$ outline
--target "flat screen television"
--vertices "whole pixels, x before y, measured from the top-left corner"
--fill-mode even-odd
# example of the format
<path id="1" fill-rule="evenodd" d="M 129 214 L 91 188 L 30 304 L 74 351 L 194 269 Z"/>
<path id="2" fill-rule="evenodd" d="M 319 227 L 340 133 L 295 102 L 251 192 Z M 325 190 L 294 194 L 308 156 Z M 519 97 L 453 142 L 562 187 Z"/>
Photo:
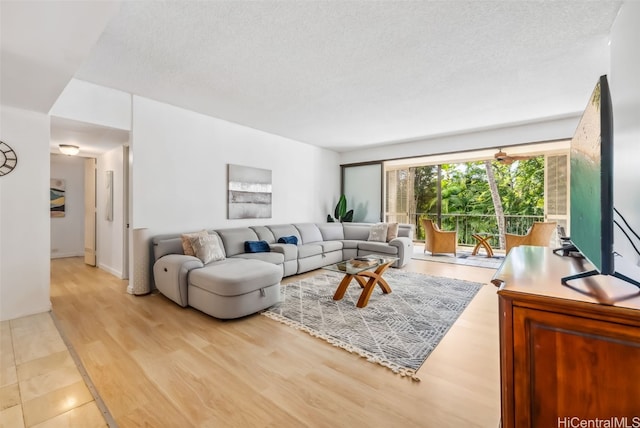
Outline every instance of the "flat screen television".
<path id="1" fill-rule="evenodd" d="M 563 285 L 569 280 L 600 274 L 615 276 L 638 285 L 636 281 L 616 272 L 614 246 L 613 164 L 613 117 L 611 97 L 607 78 L 604 74 L 599 79 L 590 97 L 571 142 L 570 151 L 570 230 L 571 242 L 576 248 L 593 266 L 593 270 L 562 278 Z"/>

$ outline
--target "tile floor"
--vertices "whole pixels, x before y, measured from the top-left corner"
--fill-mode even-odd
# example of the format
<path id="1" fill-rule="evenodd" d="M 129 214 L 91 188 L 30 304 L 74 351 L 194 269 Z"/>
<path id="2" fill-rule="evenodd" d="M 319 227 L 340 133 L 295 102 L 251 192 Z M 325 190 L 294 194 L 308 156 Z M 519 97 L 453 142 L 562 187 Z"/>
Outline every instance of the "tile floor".
<path id="1" fill-rule="evenodd" d="M 0 428 L 39 427 L 108 427 L 106 420 L 96 401 L 56 327 L 52 315 L 48 312 L 0 322 Z"/>

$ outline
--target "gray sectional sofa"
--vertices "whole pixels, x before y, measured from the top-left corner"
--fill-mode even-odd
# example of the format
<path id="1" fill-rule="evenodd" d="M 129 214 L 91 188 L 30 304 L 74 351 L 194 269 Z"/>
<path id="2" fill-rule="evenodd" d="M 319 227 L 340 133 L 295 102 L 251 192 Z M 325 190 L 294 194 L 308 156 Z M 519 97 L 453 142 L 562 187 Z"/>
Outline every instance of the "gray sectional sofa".
<path id="1" fill-rule="evenodd" d="M 217 318 L 225 319 L 238 318 L 267 308 L 280 301 L 280 280 L 285 277 L 306 272 L 355 257 L 376 253 L 399 257 L 393 267 L 401 267 L 410 260 L 413 250 L 414 225 L 398 224 L 398 236 L 386 242 L 368 240 L 373 223 L 296 223 L 290 224 L 242 227 L 207 231 L 211 235 L 217 235 L 224 248 L 224 259 L 205 264 L 196 256 L 184 255 L 181 234 L 155 236 L 152 240 L 154 257 L 153 275 L 156 288 L 164 295 L 183 307 L 190 306 Z M 246 241 L 267 241 L 270 252 L 245 252 Z M 295 236 L 298 244 L 278 243 L 279 238 Z"/>

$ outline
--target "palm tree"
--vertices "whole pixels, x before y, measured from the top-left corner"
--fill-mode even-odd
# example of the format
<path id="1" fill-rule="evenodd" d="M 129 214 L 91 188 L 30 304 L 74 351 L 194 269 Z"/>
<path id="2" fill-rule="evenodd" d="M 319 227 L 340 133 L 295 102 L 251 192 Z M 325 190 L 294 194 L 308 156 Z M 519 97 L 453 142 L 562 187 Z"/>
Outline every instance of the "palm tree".
<path id="1" fill-rule="evenodd" d="M 504 217 L 504 213 L 501 199 L 499 194 L 494 172 L 493 169 L 491 160 L 485 160 L 484 163 L 488 182 L 491 194 L 498 225 L 499 243 L 501 249 L 505 248 L 504 236 L 505 232 L 504 225 L 505 224 Z"/>

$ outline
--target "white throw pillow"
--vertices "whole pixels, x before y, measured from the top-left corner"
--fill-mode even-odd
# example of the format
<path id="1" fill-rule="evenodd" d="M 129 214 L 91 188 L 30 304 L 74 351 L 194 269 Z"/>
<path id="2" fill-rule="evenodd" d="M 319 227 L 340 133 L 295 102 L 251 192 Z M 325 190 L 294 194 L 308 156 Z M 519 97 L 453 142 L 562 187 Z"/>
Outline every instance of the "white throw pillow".
<path id="1" fill-rule="evenodd" d="M 369 233 L 368 241 L 382 242 L 386 242 L 387 238 L 388 224 L 384 223 L 379 223 L 372 226 Z"/>
<path id="2" fill-rule="evenodd" d="M 205 264 L 215 261 L 224 260 L 226 257 L 222 244 L 218 236 L 209 234 L 205 230 L 196 237 L 191 238 L 191 244 L 197 257 Z"/>

